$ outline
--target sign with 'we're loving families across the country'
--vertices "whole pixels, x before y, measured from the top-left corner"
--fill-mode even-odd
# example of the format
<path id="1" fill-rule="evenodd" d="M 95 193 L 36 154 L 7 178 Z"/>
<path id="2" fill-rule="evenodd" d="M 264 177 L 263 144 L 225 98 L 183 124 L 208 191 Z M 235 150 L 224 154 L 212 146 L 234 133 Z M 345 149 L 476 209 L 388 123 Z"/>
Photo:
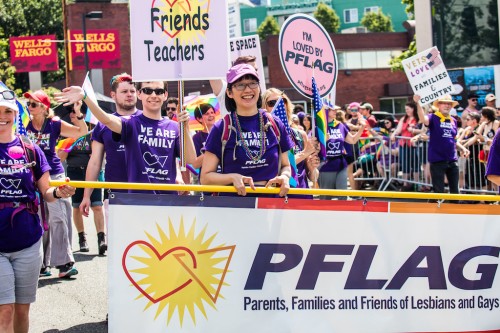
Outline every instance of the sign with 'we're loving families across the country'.
<path id="1" fill-rule="evenodd" d="M 420 105 L 426 105 L 436 100 L 445 95 L 454 93 L 454 87 L 439 53 L 438 49 L 435 46 L 409 58 L 402 61 L 402 64 L 409 81 L 415 94 L 420 96 Z"/>
<path id="2" fill-rule="evenodd" d="M 321 97 L 325 97 L 334 87 L 337 77 L 337 58 L 334 46 L 328 33 L 319 22 L 312 17 L 304 14 L 294 14 L 288 18 L 282 27 L 279 37 L 279 49 L 281 64 L 289 80 L 295 88 L 303 95 L 309 98 L 313 98 L 312 85 L 312 78 L 314 75 Z"/>
<path id="3" fill-rule="evenodd" d="M 228 37 L 226 1 L 192 0 L 130 0 L 130 18 L 132 73 L 135 81 L 172 80 L 191 80 L 217 78 L 223 77 L 228 69 Z"/>

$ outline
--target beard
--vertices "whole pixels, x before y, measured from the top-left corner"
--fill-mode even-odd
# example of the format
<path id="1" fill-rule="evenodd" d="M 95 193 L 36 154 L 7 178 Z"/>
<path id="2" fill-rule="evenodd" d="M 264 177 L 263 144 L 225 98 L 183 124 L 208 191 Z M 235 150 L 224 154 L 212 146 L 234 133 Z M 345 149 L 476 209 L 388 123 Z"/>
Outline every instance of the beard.
<path id="1" fill-rule="evenodd" d="M 131 105 L 132 104 L 127 104 L 116 102 L 116 107 L 124 111 L 130 111 L 134 110 L 136 106 L 135 104 Z"/>

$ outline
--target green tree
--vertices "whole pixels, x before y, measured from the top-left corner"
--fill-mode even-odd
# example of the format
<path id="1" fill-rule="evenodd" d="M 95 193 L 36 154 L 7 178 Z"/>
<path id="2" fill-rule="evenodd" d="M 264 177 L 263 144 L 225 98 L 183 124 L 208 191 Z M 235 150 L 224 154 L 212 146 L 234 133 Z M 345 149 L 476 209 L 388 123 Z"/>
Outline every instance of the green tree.
<path id="1" fill-rule="evenodd" d="M 416 41 L 415 35 L 413 41 L 409 45 L 407 50 L 403 51 L 401 55 L 397 57 L 392 59 L 389 63 L 391 67 L 391 71 L 403 71 L 402 61 L 408 58 L 413 56 L 417 54 Z M 413 19 L 414 17 L 414 0 L 402 0 L 402 4 L 406 4 L 406 11 L 409 17 Z"/>
<path id="2" fill-rule="evenodd" d="M 340 19 L 335 10 L 326 4 L 322 2 L 320 2 L 317 7 L 313 15 L 318 22 L 324 27 L 327 32 L 332 33 L 337 33 L 340 27 Z"/>
<path id="3" fill-rule="evenodd" d="M 63 40 L 62 0 L 0 0 L 0 80 L 4 81 L 10 88 L 17 88 L 24 91 L 28 90 L 28 73 L 13 73 L 14 67 L 11 66 L 9 50 L 9 37 L 41 35 L 55 34 L 58 40 Z M 42 72 L 42 80 L 46 83 L 50 83 L 64 78 L 65 71 L 64 54 L 64 43 L 58 43 L 59 71 Z"/>
<path id="4" fill-rule="evenodd" d="M 390 60 L 389 64 L 391 67 L 391 71 L 403 71 L 404 69 L 402 63 L 402 61 L 406 59 L 415 55 L 416 55 L 417 51 L 416 46 L 416 42 L 415 37 L 412 42 L 410 44 L 407 50 L 403 51 L 399 56 L 394 58 Z"/>
<path id="5" fill-rule="evenodd" d="M 392 32 L 394 31 L 392 23 L 391 16 L 389 15 L 385 15 L 379 7 L 377 12 L 372 11 L 365 14 L 360 23 L 365 27 L 366 27 L 368 31 L 373 32 Z"/>
<path id="6" fill-rule="evenodd" d="M 408 16 L 410 19 L 414 19 L 414 0 L 401 0 L 402 4 L 406 5 L 406 6 L 405 10 L 408 15 Z"/>
<path id="7" fill-rule="evenodd" d="M 267 16 L 260 26 L 258 28 L 257 32 L 261 40 L 265 40 L 269 35 L 274 35 L 279 34 L 280 30 L 278 23 L 275 18 L 271 16 Z"/>

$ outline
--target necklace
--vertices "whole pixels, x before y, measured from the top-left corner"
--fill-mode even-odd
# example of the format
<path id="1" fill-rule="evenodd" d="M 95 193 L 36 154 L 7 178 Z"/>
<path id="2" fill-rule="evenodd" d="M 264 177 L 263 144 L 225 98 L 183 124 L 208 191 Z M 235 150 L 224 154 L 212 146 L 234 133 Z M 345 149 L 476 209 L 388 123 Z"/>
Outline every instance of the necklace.
<path id="1" fill-rule="evenodd" d="M 249 148 L 245 140 L 242 135 L 242 131 L 238 116 L 236 110 L 233 114 L 235 119 L 235 121 L 237 128 L 237 134 L 239 141 L 235 144 L 242 146 L 248 158 L 255 162 L 260 160 L 264 154 L 266 149 L 265 144 L 265 139 L 264 124 L 262 112 L 258 111 L 259 115 L 260 139 L 260 145 L 259 152 L 254 156 L 252 152 Z"/>

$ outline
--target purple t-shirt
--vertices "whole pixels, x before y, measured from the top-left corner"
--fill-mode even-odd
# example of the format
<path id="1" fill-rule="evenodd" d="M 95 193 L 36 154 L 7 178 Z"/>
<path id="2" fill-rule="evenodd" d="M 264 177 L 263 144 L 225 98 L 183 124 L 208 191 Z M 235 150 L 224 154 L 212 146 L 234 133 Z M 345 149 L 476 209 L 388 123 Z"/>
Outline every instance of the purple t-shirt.
<path id="1" fill-rule="evenodd" d="M 199 156 L 203 154 L 204 153 L 206 141 L 208 137 L 208 132 L 198 131 L 192 137 L 195 149 L 197 156 Z"/>
<path id="2" fill-rule="evenodd" d="M 34 145 L 37 163 L 33 169 L 24 166 L 27 161 L 22 149 L 20 139 L 16 137 L 11 143 L 0 143 L 0 202 L 33 202 L 36 197 L 32 173 L 32 169 L 36 180 L 38 180 L 45 172 L 50 171 L 50 167 L 43 152 L 38 146 Z M 0 252 L 10 253 L 24 249 L 36 243 L 42 235 L 43 231 L 37 214 L 30 214 L 27 210 L 23 210 L 15 215 L 14 219 L 11 218 L 15 208 L 5 208 L 0 210 Z"/>
<path id="3" fill-rule="evenodd" d="M 490 150 L 486 167 L 486 176 L 491 175 L 500 175 L 500 131 L 497 131 L 490 148 Z"/>
<path id="4" fill-rule="evenodd" d="M 129 182 L 147 183 L 159 183 L 174 184 L 176 177 L 176 158 L 180 156 L 180 144 L 179 139 L 180 133 L 179 124 L 165 117 L 160 120 L 155 120 L 148 118 L 142 114 L 128 119 L 122 117 L 122 126 L 121 141 L 125 146 L 125 155 L 127 170 L 127 178 Z M 150 193 L 150 191 L 144 191 L 130 190 L 131 193 Z"/>
<path id="5" fill-rule="evenodd" d="M 37 131 L 34 127 L 31 121 L 26 128 L 27 134 L 31 141 L 38 145 L 42 150 L 51 168 L 50 175 L 64 174 L 64 169 L 55 149 L 59 137 L 61 132 L 61 120 L 57 117 L 54 118 L 46 120 L 41 131 Z"/>
<path id="6" fill-rule="evenodd" d="M 286 152 L 292 148 L 294 144 L 289 137 L 283 124 L 277 117 L 273 116 L 280 133 L 280 142 L 273 131 L 272 126 L 268 126 L 264 133 L 265 139 L 265 152 L 259 160 L 255 161 L 247 155 L 240 138 L 242 137 L 254 157 L 259 154 L 261 143 L 259 113 L 252 116 L 237 116 L 235 112 L 231 113 L 233 127 L 237 128 L 235 117 L 238 117 L 241 127 L 242 133 L 237 134 L 235 130 L 231 130 L 224 152 L 222 173 L 226 174 L 231 173 L 235 173 L 254 178 L 254 182 L 259 181 L 267 181 L 275 177 L 279 174 L 279 146 L 282 153 Z M 224 120 L 220 119 L 213 127 L 207 139 L 205 149 L 216 156 L 222 163 L 222 137 L 224 126 Z M 259 111 L 263 116 L 264 125 L 268 122 L 267 116 L 261 110 Z"/>
<path id="7" fill-rule="evenodd" d="M 445 162 L 452 162 L 458 160 L 457 155 L 455 139 L 457 132 L 457 126 L 454 119 L 448 120 L 441 122 L 440 118 L 432 114 L 428 114 L 429 124 L 428 126 L 430 135 L 428 147 L 428 160 L 430 163 Z"/>
<path id="8" fill-rule="evenodd" d="M 345 146 L 347 146 L 345 139 L 349 131 L 348 127 L 343 124 L 339 122 L 334 128 L 331 122 L 330 124 L 329 122 L 327 130 L 328 134 L 328 139 L 326 143 L 326 150 L 327 160 L 325 164 L 321 167 L 320 172 L 338 172 L 342 170 L 347 167 L 347 163 L 344 157 L 345 153 L 346 155 Z"/>
<path id="9" fill-rule="evenodd" d="M 113 132 L 107 127 L 103 125 L 99 122 L 94 129 L 92 136 L 92 140 L 103 144 L 106 158 L 105 171 L 105 180 L 111 182 L 126 182 L 128 178 L 125 155 L 125 145 L 120 140 L 121 135 Z M 132 116 L 140 115 L 142 111 L 137 110 Z M 119 117 L 123 117 L 118 113 L 113 114 Z M 130 116 L 126 116 L 122 118 L 130 118 Z M 113 190 L 118 192 L 121 190 Z"/>

